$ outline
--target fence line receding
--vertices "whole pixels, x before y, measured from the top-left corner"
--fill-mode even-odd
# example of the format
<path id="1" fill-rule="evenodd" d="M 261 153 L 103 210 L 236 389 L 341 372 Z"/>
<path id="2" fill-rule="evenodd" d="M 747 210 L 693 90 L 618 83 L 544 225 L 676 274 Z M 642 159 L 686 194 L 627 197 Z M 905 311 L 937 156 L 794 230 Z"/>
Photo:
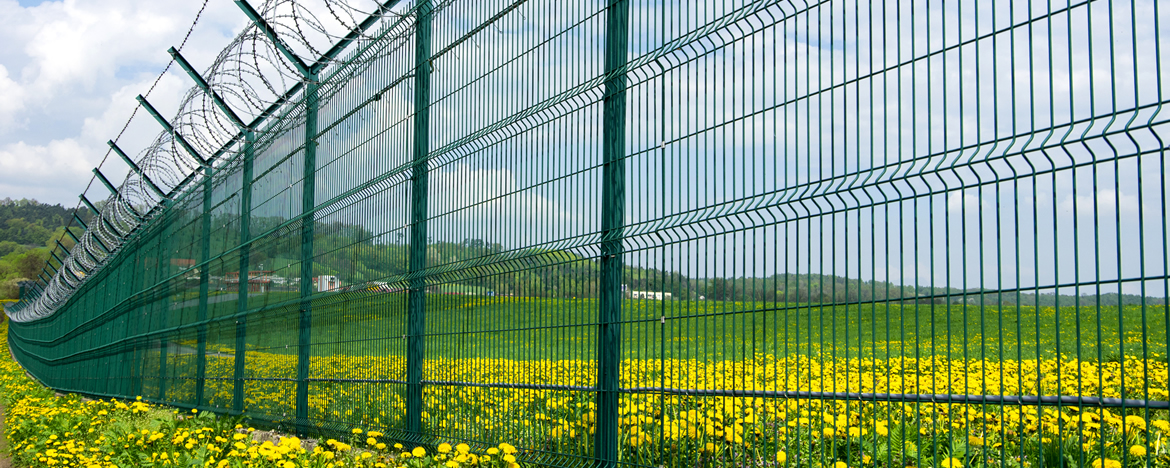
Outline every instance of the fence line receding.
<path id="1" fill-rule="evenodd" d="M 11 352 L 32 375 L 56 389 L 103 397 L 134 398 L 230 414 L 304 434 L 338 434 L 362 426 L 407 443 L 514 444 L 523 463 L 647 466 L 1170 466 L 1167 291 L 1170 267 L 1166 182 L 1170 65 L 1162 63 L 1167 7 L 1156 1 L 732 1 L 713 2 L 494 0 L 343 1 L 236 3 L 251 22 L 207 67 L 168 50 L 193 85 L 175 112 L 143 98 L 127 129 L 150 129 L 153 139 L 115 141 L 78 208 L 84 211 L 20 301 L 8 307 Z"/>

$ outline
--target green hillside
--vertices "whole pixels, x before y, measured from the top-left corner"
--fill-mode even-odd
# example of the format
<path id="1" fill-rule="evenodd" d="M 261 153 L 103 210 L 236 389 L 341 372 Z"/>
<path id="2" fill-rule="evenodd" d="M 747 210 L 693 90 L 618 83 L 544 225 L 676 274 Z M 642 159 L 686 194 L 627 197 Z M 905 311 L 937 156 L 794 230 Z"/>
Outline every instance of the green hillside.
<path id="1" fill-rule="evenodd" d="M 58 204 L 54 205 L 40 203 L 35 200 L 6 198 L 0 201 L 0 299 L 15 299 L 19 293 L 19 282 L 34 280 L 41 271 L 50 255 L 50 248 L 56 248 L 56 239 L 61 239 L 65 228 L 72 220 L 73 211 Z M 67 248 L 72 246 L 72 240 L 66 237 L 61 241 Z M 90 219 L 89 213 L 79 213 L 85 219 Z M 80 233 L 80 229 L 75 227 L 75 233 Z"/>

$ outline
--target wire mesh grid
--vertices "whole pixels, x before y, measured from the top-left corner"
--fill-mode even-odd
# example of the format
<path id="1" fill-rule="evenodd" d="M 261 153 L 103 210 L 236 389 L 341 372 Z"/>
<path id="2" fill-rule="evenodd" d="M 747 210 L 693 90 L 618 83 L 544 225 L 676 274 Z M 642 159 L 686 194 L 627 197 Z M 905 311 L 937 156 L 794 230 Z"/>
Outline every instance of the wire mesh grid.
<path id="1" fill-rule="evenodd" d="M 706 466 L 1170 466 L 1170 417 L 1167 201 L 1161 19 L 1168 9 L 1154 1 L 732 1 L 712 2 L 491 0 L 419 2 L 349 9 L 340 32 L 295 27 L 313 8 L 268 1 L 189 94 L 179 115 L 138 160 L 138 169 L 100 205 L 85 234 L 49 261 L 52 275 L 11 308 L 10 347 L 27 370 L 53 388 L 106 397 L 132 397 L 246 417 L 300 433 L 332 434 L 363 426 L 408 443 L 514 444 L 528 462 L 553 465 Z"/>

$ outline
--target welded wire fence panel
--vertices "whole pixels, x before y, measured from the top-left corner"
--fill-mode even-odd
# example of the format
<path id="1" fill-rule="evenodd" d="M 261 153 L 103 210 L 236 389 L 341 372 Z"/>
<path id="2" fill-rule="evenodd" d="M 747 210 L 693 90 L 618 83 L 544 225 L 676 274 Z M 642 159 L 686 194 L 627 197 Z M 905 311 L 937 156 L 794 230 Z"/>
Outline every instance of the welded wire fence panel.
<path id="1" fill-rule="evenodd" d="M 359 426 L 408 444 L 516 445 L 521 461 L 554 465 L 707 466 L 1170 466 L 1170 407 L 1166 158 L 1166 6 L 1157 2 L 791 1 L 658 2 L 450 1 L 353 5 L 331 0 L 321 4 L 349 13 L 313 16 L 314 6 L 276 1 L 243 9 L 253 21 L 203 73 L 183 64 L 198 85 L 148 148 L 110 198 L 91 207 L 97 216 L 47 267 L 52 275 L 8 309 L 12 352 L 32 374 L 54 388 L 105 397 L 130 397 L 242 416 L 291 431 L 336 436 Z"/>

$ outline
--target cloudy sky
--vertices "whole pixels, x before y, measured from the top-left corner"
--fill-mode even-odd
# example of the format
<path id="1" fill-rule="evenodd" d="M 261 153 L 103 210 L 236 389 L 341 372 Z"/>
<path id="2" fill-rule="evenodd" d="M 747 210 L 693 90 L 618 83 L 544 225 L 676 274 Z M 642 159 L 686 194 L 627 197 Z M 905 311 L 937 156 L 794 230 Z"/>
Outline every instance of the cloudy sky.
<path id="1" fill-rule="evenodd" d="M 68 0 L 62 1 L 0 0 L 0 198 L 31 198 L 72 208 L 91 177 L 91 171 L 107 153 L 106 141 L 116 137 L 136 106 L 134 96 L 145 93 L 169 62 L 168 47 L 180 45 L 202 4 L 198 1 L 154 0 Z M 182 53 L 198 68 L 203 69 L 248 20 L 231 1 L 209 1 Z M 158 83 L 150 101 L 166 114 L 173 114 L 182 93 L 193 83 L 175 66 Z M 105 188 L 93 187 L 91 199 L 105 199 Z M 117 182 L 125 174 L 107 174 Z M 123 148 L 135 154 L 142 148 Z"/>
<path id="2" fill-rule="evenodd" d="M 672 252 L 630 254 L 635 264 L 655 265 L 669 258 L 693 276 L 754 276 L 784 271 L 821 272 L 907 283 L 1025 287 L 1122 278 L 1157 278 L 1163 291 L 1169 238 L 1158 218 L 1166 203 L 1161 144 L 1170 126 L 1161 108 L 1170 90 L 1170 9 L 1154 10 L 1155 2 L 978 2 L 971 0 L 867 3 L 849 0 L 818 3 L 807 12 L 786 2 L 728 2 L 734 5 L 769 3 L 768 10 L 731 24 L 715 24 L 734 8 L 707 3 L 634 1 L 632 18 L 627 225 L 653 247 L 655 230 L 678 235 Z M 490 28 L 477 30 L 503 3 L 447 10 L 436 19 L 436 48 L 472 30 L 481 31 L 435 62 L 434 96 L 449 96 L 432 104 L 433 213 L 453 213 L 431 227 L 438 239 L 509 238 L 518 247 L 597 233 L 596 186 L 601 88 L 593 84 L 562 100 L 558 95 L 600 76 L 600 2 L 559 3 L 528 2 Z M 71 1 L 35 3 L 0 0 L 0 196 L 72 205 L 135 107 L 134 95 L 145 94 L 169 59 L 166 48 L 181 45 L 200 2 Z M 396 89 L 364 123 L 339 127 L 339 140 L 375 133 L 363 154 L 340 143 L 318 156 L 349 183 L 318 183 L 318 200 L 389 170 L 389 148 L 404 148 L 409 134 L 386 133 L 388 115 L 411 115 L 409 82 Z M 229 0 L 210 0 L 182 53 L 199 69 L 205 68 L 248 20 Z M 173 115 L 192 81 L 173 68 L 148 96 L 164 115 Z M 299 198 L 291 180 L 257 180 L 258 203 L 293 211 Z M 352 95 L 360 100 L 405 73 L 412 53 L 408 49 L 384 71 L 354 81 Z M 149 119 L 137 118 L 143 130 L 118 141 L 127 152 L 137 155 L 159 130 Z M 336 215 L 338 221 L 385 220 L 397 194 L 386 192 L 390 200 L 373 207 L 376 217 L 355 209 Z M 527 108 L 544 104 L 559 119 L 509 120 Z M 473 152 L 442 148 L 471 135 L 494 144 Z M 126 172 L 115 160 L 106 173 L 117 183 Z M 735 252 L 738 261 L 712 266 L 723 252 Z M 88 188 L 92 201 L 108 196 L 101 186 Z"/>

